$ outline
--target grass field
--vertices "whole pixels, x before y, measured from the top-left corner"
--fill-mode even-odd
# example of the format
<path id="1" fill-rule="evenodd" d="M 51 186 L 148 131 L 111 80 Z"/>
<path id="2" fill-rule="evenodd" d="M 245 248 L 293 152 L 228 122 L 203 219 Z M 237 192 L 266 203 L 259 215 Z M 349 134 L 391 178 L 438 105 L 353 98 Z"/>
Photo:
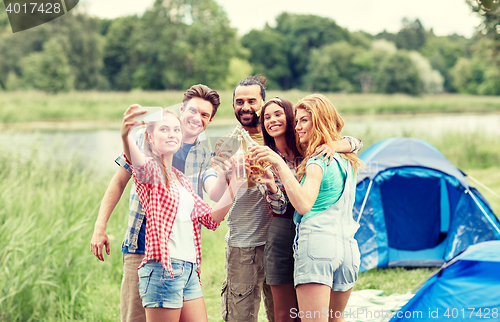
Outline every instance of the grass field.
<path id="1" fill-rule="evenodd" d="M 90 252 L 90 241 L 100 202 L 110 178 L 95 176 L 79 162 L 62 162 L 55 150 L 53 158 L 40 157 L 36 151 L 28 158 L 19 154 L 15 147 L 9 147 L 7 142 L 0 142 L 0 207 L 0 321 L 119 321 L 119 293 L 122 269 L 120 246 L 127 220 L 128 192 L 124 194 L 109 222 L 107 232 L 111 239 L 111 254 L 104 263 L 98 261 Z M 453 162 L 498 193 L 500 189 L 500 151 L 491 147 L 499 146 L 499 137 L 451 134 L 438 138 L 427 138 Z M 216 232 L 203 230 L 203 260 L 202 273 L 203 289 L 210 321 L 219 321 L 220 287 L 224 277 L 224 235 L 227 229 L 223 224 Z M 374 270 L 361 274 L 354 290 L 369 289 L 381 289 L 386 294 L 410 292 L 431 273 L 433 269 L 418 269 L 408 270 L 397 268 L 393 269 Z M 489 201 L 496 213 L 500 214 L 500 201 L 478 187 Z M 366 147 L 380 138 L 373 134 L 369 137 L 363 137 Z M 264 318 L 262 309 L 260 314 L 262 322 Z"/>
<path id="2" fill-rule="evenodd" d="M 181 102 L 183 92 L 179 91 L 145 92 L 138 91 L 128 92 L 73 92 L 54 95 L 34 91 L 24 92 L 0 92 L 0 123 L 10 123 L 44 121 L 95 121 L 105 128 L 107 123 L 120 121 L 123 113 L 129 105 L 136 103 L 146 106 L 158 106 L 167 107 Z M 390 95 L 376 94 L 349 94 L 325 93 L 342 114 L 388 114 L 448 113 L 500 113 L 500 96 L 477 96 L 453 94 L 431 95 L 415 97 L 399 94 Z M 217 114 L 217 119 L 233 118 L 233 113 L 231 105 L 233 92 L 225 90 L 219 92 L 221 96 L 221 105 Z M 294 90 L 289 91 L 268 91 L 267 98 L 278 96 L 285 98 L 293 103 L 310 93 Z"/>

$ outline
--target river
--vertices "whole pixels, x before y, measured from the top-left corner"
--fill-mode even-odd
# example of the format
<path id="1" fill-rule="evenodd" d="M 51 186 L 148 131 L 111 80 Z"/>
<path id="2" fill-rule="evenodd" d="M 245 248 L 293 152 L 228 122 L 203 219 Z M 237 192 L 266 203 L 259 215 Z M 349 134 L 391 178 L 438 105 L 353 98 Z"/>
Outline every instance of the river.
<path id="1" fill-rule="evenodd" d="M 11 131 L 0 133 L 1 144 L 19 153 L 24 157 L 29 157 L 34 149 L 41 149 L 60 152 L 60 156 L 70 158 L 74 153 L 88 165 L 100 173 L 111 174 L 116 168 L 113 161 L 122 151 L 120 135 L 118 130 L 94 130 L 92 131 L 74 131 L 54 132 L 46 131 L 38 133 L 17 133 Z M 443 133 L 454 132 L 474 133 L 479 131 L 493 135 L 500 135 L 500 114 L 481 115 L 467 114 L 445 114 L 447 115 L 391 116 L 349 116 L 345 118 L 346 124 L 344 134 L 358 136 L 363 140 L 363 134 L 377 132 L 378 136 L 388 137 L 395 136 L 404 136 L 421 133 L 432 137 Z M 227 125 L 221 126 L 209 126 L 202 136 L 208 139 L 208 145 L 212 146 L 214 139 L 230 133 L 234 127 Z"/>

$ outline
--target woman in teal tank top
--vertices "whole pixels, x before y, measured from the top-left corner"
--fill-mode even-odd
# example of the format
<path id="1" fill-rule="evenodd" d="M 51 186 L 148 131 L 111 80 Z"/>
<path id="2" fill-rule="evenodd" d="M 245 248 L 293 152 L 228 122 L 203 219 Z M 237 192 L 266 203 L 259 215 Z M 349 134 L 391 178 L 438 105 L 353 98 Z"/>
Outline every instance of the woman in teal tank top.
<path id="1" fill-rule="evenodd" d="M 294 221 L 297 225 L 296 240 L 294 246 L 294 284 L 296 289 L 299 309 L 289 313 L 306 321 L 327 321 L 329 317 L 334 321 L 344 321 L 343 313 L 358 273 L 359 265 L 359 249 L 353 237 L 359 225 L 352 219 L 352 209 L 354 201 L 355 173 L 362 163 L 354 153 L 345 153 L 335 154 L 335 161 L 330 164 L 326 161 L 313 159 L 317 146 L 341 140 L 340 131 L 345 123 L 329 100 L 321 94 L 312 94 L 297 102 L 295 113 L 296 123 L 297 145 L 304 159 L 297 168 L 300 184 L 282 158 L 260 147 L 255 150 L 253 155 L 258 159 L 267 160 L 274 165 L 285 188 L 288 199 L 295 209 Z"/>
<path id="2" fill-rule="evenodd" d="M 272 172 L 268 170 L 264 176 L 260 171 L 257 180 L 259 189 L 265 196 L 270 208 L 270 215 L 273 216 L 269 228 L 264 251 L 264 266 L 266 278 L 266 284 L 270 285 L 273 297 L 275 322 L 291 322 L 295 321 L 290 312 L 297 309 L 297 302 L 293 279 L 294 271 L 293 245 L 295 237 L 295 225 L 293 221 L 294 208 L 288 201 L 284 188 L 279 176 L 273 176 Z M 287 100 L 277 97 L 269 100 L 262 106 L 260 121 L 263 136 L 266 147 L 261 147 L 273 151 L 281 157 L 293 173 L 295 173 L 295 167 L 302 159 L 302 155 L 297 149 L 295 133 L 295 118 L 293 104 Z M 351 137 L 346 137 L 342 140 L 334 141 L 332 146 L 323 145 L 318 148 L 316 158 L 322 157 L 329 162 L 334 162 L 333 157 L 335 151 L 350 152 L 359 150 L 362 146 L 361 140 Z"/>

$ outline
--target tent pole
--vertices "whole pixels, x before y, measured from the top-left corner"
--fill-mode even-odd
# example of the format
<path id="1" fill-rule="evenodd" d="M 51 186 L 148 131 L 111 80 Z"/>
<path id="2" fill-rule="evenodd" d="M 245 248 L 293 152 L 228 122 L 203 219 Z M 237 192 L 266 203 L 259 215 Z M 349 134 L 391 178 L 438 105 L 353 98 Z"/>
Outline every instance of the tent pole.
<path id="1" fill-rule="evenodd" d="M 483 208 L 477 200 L 473 193 L 469 190 L 465 191 L 468 193 L 469 193 L 475 202 L 481 210 L 487 219 L 493 226 L 500 235 L 500 230 L 487 214 Z"/>
<path id="2" fill-rule="evenodd" d="M 360 211 L 357 221 L 358 225 L 359 223 L 360 219 L 364 210 L 365 205 L 373 182 L 373 179 L 371 179 L 367 190 L 367 194 L 366 192 L 362 205 L 360 209 Z"/>
<path id="3" fill-rule="evenodd" d="M 466 176 L 468 177 L 476 183 L 483 187 L 485 189 L 489 192 L 495 196 L 500 199 L 500 194 L 499 196 L 496 192 L 489 188 L 478 180 L 473 177 L 469 175 Z"/>

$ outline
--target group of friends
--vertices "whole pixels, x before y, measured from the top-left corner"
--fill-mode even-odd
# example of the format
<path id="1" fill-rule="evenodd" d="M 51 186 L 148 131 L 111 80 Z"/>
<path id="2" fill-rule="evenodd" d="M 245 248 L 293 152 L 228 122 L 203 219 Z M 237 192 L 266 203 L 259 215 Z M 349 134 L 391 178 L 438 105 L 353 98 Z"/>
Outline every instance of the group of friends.
<path id="1" fill-rule="evenodd" d="M 164 108 L 161 121 L 147 123 L 136 121 L 137 117 L 145 112 L 139 104 L 131 105 L 124 113 L 121 130 L 124 152 L 115 161 L 119 166 L 103 197 L 91 242 L 91 251 L 99 260 L 104 261 L 104 251 L 110 255 L 110 245 L 106 230 L 107 223 L 129 180 L 133 176 L 134 184 L 130 192 L 128 224 L 122 247 L 123 257 L 123 276 L 121 288 L 121 321 L 208 321 L 200 282 L 201 248 L 201 225 L 214 231 L 227 216 L 228 232 L 226 236 L 225 279 L 222 285 L 221 313 L 223 321 L 256 321 L 262 294 L 268 321 L 321 321 L 340 321 L 358 274 L 360 254 L 354 235 L 359 226 L 351 217 L 355 194 L 355 176 L 362 163 L 355 153 L 362 147 L 361 141 L 352 137 L 340 136 L 344 121 L 331 102 L 322 94 L 311 94 L 294 104 L 283 98 L 275 97 L 266 101 L 265 77 L 251 76 L 239 82 L 233 92 L 233 109 L 239 123 L 236 130 L 248 134 L 254 144 L 247 150 L 246 167 L 249 179 L 242 181 L 236 178 L 234 151 L 230 151 L 228 156 L 218 153 L 222 146 L 239 146 L 225 143 L 230 137 L 220 137 L 213 152 L 200 140 L 200 135 L 213 120 L 221 101 L 217 92 L 204 85 L 194 85 L 185 92 L 179 115 Z M 265 162 L 273 166 L 258 175 L 249 166 L 250 161 L 256 164 Z M 217 204 L 211 208 L 203 199 L 204 192 Z M 135 130 L 140 125 L 145 125 L 145 130 Z"/>

